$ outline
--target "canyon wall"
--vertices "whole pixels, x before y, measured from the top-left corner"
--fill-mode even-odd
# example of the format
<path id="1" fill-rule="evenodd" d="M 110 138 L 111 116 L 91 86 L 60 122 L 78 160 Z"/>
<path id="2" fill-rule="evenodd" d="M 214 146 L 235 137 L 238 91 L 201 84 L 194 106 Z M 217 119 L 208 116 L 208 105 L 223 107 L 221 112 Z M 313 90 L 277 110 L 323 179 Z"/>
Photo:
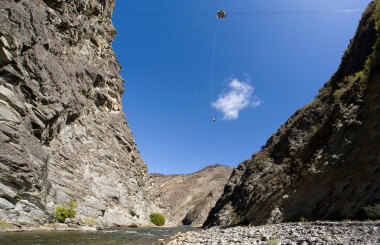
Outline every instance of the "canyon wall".
<path id="1" fill-rule="evenodd" d="M 344 55 L 339 69 L 325 85 L 313 101 L 297 111 L 269 139 L 261 151 L 253 154 L 251 159 L 244 161 L 234 171 L 221 197 L 211 211 L 204 225 L 208 227 L 215 225 L 244 224 L 256 225 L 289 221 L 314 220 L 367 219 L 365 207 L 380 203 L 380 58 L 380 24 L 380 1 L 376 0 L 369 5 L 363 15 L 356 33 Z"/>
<path id="2" fill-rule="evenodd" d="M 37 225 L 49 222 L 54 216 L 56 206 L 64 204 L 71 200 L 77 203 L 77 219 L 91 218 L 104 225 L 149 225 L 150 202 L 147 192 L 152 186 L 152 180 L 140 155 L 122 109 L 121 100 L 124 85 L 120 73 L 120 66 L 111 45 L 116 34 L 111 19 L 116 0 L 75 0 L 71 1 L 59 0 L 0 0 L 0 213 L 0 219 L 16 226 Z"/>

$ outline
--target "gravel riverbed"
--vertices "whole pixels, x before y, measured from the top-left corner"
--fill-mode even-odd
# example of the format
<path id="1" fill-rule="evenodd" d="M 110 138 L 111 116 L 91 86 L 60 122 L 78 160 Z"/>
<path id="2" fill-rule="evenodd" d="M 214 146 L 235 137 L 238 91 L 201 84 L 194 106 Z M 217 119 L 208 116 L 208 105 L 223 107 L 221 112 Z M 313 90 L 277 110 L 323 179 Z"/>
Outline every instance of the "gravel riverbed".
<path id="1" fill-rule="evenodd" d="M 184 233 L 179 233 L 170 239 L 172 240 L 162 244 L 174 245 L 185 244 L 268 244 L 272 245 L 279 244 L 300 245 L 317 244 L 380 244 L 380 221 L 378 222 L 321 222 L 299 223 L 289 223 L 251 227 L 232 227 L 228 228 L 220 227 L 214 227 L 206 230 L 198 231 L 191 231 Z"/>

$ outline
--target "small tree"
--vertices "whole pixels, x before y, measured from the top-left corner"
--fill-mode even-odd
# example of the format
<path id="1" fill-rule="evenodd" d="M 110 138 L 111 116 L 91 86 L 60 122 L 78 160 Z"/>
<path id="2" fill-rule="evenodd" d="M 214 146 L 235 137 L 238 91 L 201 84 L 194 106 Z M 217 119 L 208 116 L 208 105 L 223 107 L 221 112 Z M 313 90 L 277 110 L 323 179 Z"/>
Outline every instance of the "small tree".
<path id="1" fill-rule="evenodd" d="M 72 200 L 68 202 L 67 205 L 68 214 L 68 218 L 72 218 L 71 219 L 75 217 L 76 213 L 76 209 L 78 205 L 77 204 L 75 201 Z"/>
<path id="2" fill-rule="evenodd" d="M 56 208 L 55 217 L 60 223 L 64 223 L 67 218 L 73 219 L 75 217 L 77 205 L 75 201 L 71 200 L 65 204 L 57 206 Z"/>
<path id="3" fill-rule="evenodd" d="M 67 208 L 63 205 L 61 205 L 56 207 L 55 217 L 60 223 L 64 223 L 66 219 L 68 216 L 68 212 Z"/>

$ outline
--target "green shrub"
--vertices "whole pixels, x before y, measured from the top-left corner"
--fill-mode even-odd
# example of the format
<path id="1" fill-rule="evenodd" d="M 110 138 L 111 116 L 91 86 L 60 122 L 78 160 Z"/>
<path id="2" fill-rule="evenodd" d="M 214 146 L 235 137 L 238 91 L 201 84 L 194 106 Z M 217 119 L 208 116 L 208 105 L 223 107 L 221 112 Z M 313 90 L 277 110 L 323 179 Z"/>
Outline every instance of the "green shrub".
<path id="1" fill-rule="evenodd" d="M 81 221 L 79 222 L 80 224 L 81 225 L 94 226 L 98 224 L 98 223 L 95 219 L 91 217 L 88 217 L 83 220 L 85 221 Z"/>
<path id="2" fill-rule="evenodd" d="M 378 204 L 376 204 L 365 207 L 362 208 L 363 212 L 364 212 L 365 218 L 376 220 L 374 219 L 380 219 L 380 203 Z"/>
<path id="3" fill-rule="evenodd" d="M 300 218 L 300 222 L 308 222 L 308 219 L 306 217 L 302 216 Z"/>
<path id="4" fill-rule="evenodd" d="M 241 218 L 236 216 L 235 216 L 232 221 L 231 224 L 232 225 L 236 225 L 240 223 L 241 223 Z"/>
<path id="5" fill-rule="evenodd" d="M 55 217 L 59 222 L 64 223 L 67 218 L 71 218 L 72 219 L 75 217 L 77 205 L 75 201 L 72 200 L 67 203 L 63 205 L 60 205 L 56 207 Z"/>
<path id="6" fill-rule="evenodd" d="M 162 215 L 157 213 L 153 213 L 149 216 L 150 218 L 152 223 L 158 226 L 161 226 L 165 224 L 165 217 Z"/>
<path id="7" fill-rule="evenodd" d="M 322 124 L 318 124 L 314 126 L 311 128 L 311 129 L 309 137 L 312 137 L 317 134 L 322 127 Z"/>
<path id="8" fill-rule="evenodd" d="M 60 223 L 64 223 L 66 219 L 68 216 L 68 212 L 67 208 L 63 205 L 61 205 L 56 207 L 55 217 Z"/>
<path id="9" fill-rule="evenodd" d="M 24 200 L 24 198 L 23 198 L 19 195 L 17 195 L 16 198 L 18 201 Z"/>
<path id="10" fill-rule="evenodd" d="M 68 218 L 72 218 L 71 219 L 75 217 L 76 213 L 76 211 L 77 205 L 75 201 L 72 200 L 67 203 Z"/>
<path id="11" fill-rule="evenodd" d="M 6 229 L 14 227 L 13 226 L 13 225 L 4 221 L 0 219 L 0 229 Z"/>

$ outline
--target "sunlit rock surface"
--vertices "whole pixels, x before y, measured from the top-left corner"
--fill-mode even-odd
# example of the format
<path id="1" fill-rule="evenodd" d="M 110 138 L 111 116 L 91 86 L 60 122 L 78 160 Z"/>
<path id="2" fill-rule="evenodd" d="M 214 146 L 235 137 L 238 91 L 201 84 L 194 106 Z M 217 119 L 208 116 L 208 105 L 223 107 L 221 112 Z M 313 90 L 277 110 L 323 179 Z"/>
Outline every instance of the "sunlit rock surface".
<path id="1" fill-rule="evenodd" d="M 151 178 L 135 144 L 133 136 L 122 111 L 121 98 L 123 91 L 123 81 L 120 75 L 120 66 L 111 45 L 116 33 L 111 20 L 115 1 L 95 0 L 75 0 L 71 1 L 57 0 L 0 0 L 0 212 L 0 219 L 14 226 L 35 225 L 48 222 L 54 215 L 56 206 L 74 199 L 78 205 L 76 219 L 90 217 L 104 225 L 149 225 L 150 206 L 147 193 Z"/>

